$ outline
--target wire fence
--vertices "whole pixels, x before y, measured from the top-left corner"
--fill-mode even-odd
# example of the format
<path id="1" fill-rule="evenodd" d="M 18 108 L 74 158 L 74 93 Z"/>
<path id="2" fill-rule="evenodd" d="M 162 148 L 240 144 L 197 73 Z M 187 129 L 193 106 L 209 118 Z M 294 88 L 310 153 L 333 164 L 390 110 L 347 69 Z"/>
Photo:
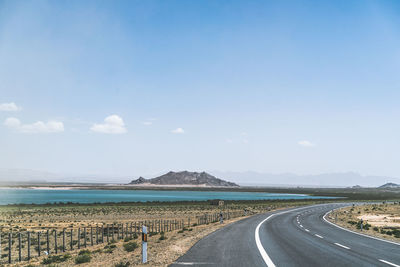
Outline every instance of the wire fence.
<path id="1" fill-rule="evenodd" d="M 45 255 L 52 255 L 81 249 L 107 242 L 107 243 L 128 238 L 132 239 L 137 237 L 142 232 L 142 226 L 146 226 L 150 235 L 165 232 L 169 232 L 195 226 L 218 222 L 220 219 L 220 213 L 211 213 L 183 219 L 176 219 L 168 220 L 160 219 L 108 224 L 102 223 L 85 227 L 73 228 L 74 227 L 60 229 L 50 228 L 37 231 L 4 232 L 0 230 L 0 264 L 13 263 L 24 261 L 28 261 L 34 257 L 39 257 Z M 241 211 L 223 212 L 222 215 L 223 219 L 227 220 L 247 215 L 246 212 Z"/>

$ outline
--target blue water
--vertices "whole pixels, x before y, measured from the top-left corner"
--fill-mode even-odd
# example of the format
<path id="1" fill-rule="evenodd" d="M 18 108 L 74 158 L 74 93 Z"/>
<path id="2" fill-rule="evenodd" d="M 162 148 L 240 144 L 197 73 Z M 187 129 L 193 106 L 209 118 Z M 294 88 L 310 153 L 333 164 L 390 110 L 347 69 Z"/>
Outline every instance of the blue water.
<path id="1" fill-rule="evenodd" d="M 325 197 L 311 196 L 300 194 L 261 193 L 257 192 L 229 192 L 207 191 L 168 191 L 146 190 L 57 190 L 35 189 L 0 189 L 0 205 L 13 204 L 40 204 L 60 202 L 86 203 L 105 202 L 136 202 L 159 201 L 201 201 L 214 199 L 231 200 L 254 200 L 277 199 L 321 199 L 330 197 Z"/>

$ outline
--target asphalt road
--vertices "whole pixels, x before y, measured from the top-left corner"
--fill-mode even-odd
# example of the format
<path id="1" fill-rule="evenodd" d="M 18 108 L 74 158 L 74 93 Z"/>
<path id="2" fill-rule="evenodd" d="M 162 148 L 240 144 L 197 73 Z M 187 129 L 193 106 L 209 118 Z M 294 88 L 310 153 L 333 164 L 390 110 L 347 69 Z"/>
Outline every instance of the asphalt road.
<path id="1" fill-rule="evenodd" d="M 400 245 L 356 234 L 337 227 L 324 220 L 324 215 L 331 210 L 348 204 L 323 204 L 284 211 L 280 211 L 254 216 L 229 225 L 207 236 L 198 242 L 184 255 L 175 262 L 171 267 L 192 266 L 227 266 L 231 267 L 240 266 L 339 266 L 400 266 Z"/>

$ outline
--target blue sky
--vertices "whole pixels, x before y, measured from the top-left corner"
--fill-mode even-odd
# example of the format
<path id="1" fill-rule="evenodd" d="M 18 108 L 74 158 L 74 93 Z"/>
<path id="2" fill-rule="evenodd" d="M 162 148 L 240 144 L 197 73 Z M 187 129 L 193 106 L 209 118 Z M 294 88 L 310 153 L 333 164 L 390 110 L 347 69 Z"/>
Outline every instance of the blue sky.
<path id="1" fill-rule="evenodd" d="M 253 171 L 277 173 L 290 172 L 305 174 L 328 172 L 355 171 L 363 174 L 400 176 L 400 166 L 397 161 L 400 148 L 399 106 L 400 88 L 400 3 L 396 1 L 145 1 L 0 1 L 0 168 L 28 168 L 63 173 L 87 173 L 110 175 L 149 175 L 171 170 L 192 170 Z"/>

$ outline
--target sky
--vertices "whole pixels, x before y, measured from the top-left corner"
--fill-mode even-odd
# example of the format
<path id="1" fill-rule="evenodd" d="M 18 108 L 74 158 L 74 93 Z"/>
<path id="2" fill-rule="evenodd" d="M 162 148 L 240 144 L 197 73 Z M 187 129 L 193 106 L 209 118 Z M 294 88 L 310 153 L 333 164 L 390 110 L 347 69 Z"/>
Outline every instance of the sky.
<path id="1" fill-rule="evenodd" d="M 175 170 L 258 171 L 256 172 L 311 174 L 352 171 L 367 175 L 381 175 L 400 177 L 398 157 L 400 150 L 400 1 L 189 1 L 39 1 L 0 1 L 0 168 L 45 170 L 50 172 L 129 176 L 149 175 Z"/>

